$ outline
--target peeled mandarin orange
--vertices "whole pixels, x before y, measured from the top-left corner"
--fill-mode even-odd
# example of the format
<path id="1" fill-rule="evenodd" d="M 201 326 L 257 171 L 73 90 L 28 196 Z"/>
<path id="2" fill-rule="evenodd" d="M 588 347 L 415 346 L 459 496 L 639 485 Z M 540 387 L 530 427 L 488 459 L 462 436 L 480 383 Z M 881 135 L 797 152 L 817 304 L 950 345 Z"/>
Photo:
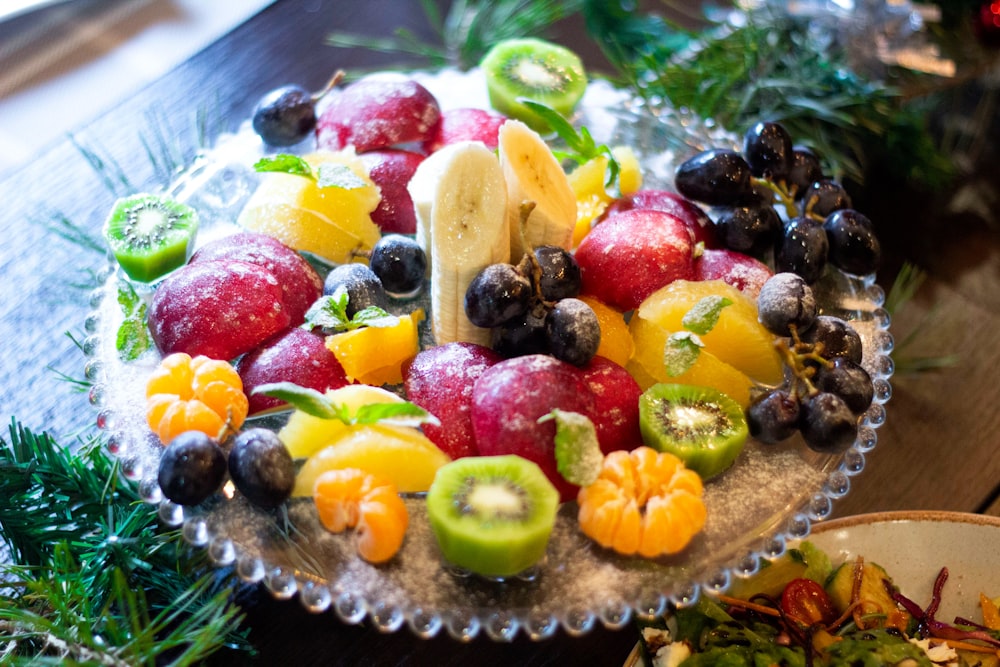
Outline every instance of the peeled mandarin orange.
<path id="1" fill-rule="evenodd" d="M 291 413 L 287 422 L 278 432 L 279 439 L 283 442 L 293 458 L 306 458 L 344 435 L 351 427 L 339 419 L 327 419 L 314 416 L 300 410 L 296 410 Z M 355 384 L 327 391 L 325 395 L 332 402 L 345 407 L 353 415 L 361 406 L 380 403 L 399 403 L 404 401 L 399 395 L 380 387 L 361 384 Z"/>
<path id="2" fill-rule="evenodd" d="M 354 261 L 356 253 L 370 250 L 380 237 L 379 227 L 371 220 L 371 213 L 378 207 L 381 197 L 378 187 L 371 180 L 363 163 L 351 148 L 339 152 L 322 151 L 303 156 L 316 173 L 322 165 L 348 168 L 358 182 L 357 187 L 319 186 L 314 178 L 292 174 L 273 172 L 263 174 L 259 185 L 239 215 L 238 222 L 243 228 L 272 235 L 296 250 L 310 252 L 336 264 Z"/>
<path id="3" fill-rule="evenodd" d="M 710 332 L 698 335 L 706 350 L 723 362 L 732 366 L 757 381 L 766 384 L 777 384 L 782 381 L 784 369 L 781 359 L 774 345 L 774 336 L 758 322 L 756 303 L 734 287 L 720 280 L 693 281 L 676 280 L 650 295 L 638 308 L 632 321 L 652 324 L 663 331 L 663 340 L 672 333 L 684 331 L 683 317 L 705 297 L 723 297 L 733 302 L 722 309 L 717 322 Z M 641 344 L 633 327 L 633 337 L 637 346 Z M 659 335 L 650 342 L 659 345 Z"/>
<path id="4" fill-rule="evenodd" d="M 184 353 L 175 353 L 165 357 L 147 381 L 147 423 L 165 445 L 183 431 L 200 431 L 213 438 L 220 437 L 224 427 L 239 429 L 247 416 L 249 404 L 239 375 L 229 363 L 202 356 L 192 357 Z"/>
<path id="5" fill-rule="evenodd" d="M 329 470 L 352 468 L 360 469 L 390 481 L 401 492 L 423 492 L 428 490 L 438 469 L 452 460 L 416 428 L 400 426 L 373 424 L 350 426 L 340 437 L 308 458 L 300 470 L 292 493 L 296 496 L 307 496 L 311 494 L 316 480 L 321 474 Z"/>
<path id="6" fill-rule="evenodd" d="M 382 563 L 392 558 L 401 548 L 408 525 L 408 515 L 405 505 L 392 483 L 359 469 L 328 470 L 316 479 L 312 493 L 321 523 L 331 532 L 339 533 L 349 528 L 356 528 L 358 553 L 365 560 L 372 563 Z"/>
<path id="7" fill-rule="evenodd" d="M 618 450 L 606 456 L 596 483 L 580 489 L 578 496 L 578 522 L 582 531 L 601 545 L 626 555 L 638 554 L 649 558 L 677 553 L 685 548 L 704 526 L 706 516 L 701 479 L 696 473 L 686 468 L 676 456 L 643 446 L 629 452 Z"/>
<path id="8" fill-rule="evenodd" d="M 400 316 L 396 325 L 387 327 L 366 327 L 331 335 L 326 338 L 326 344 L 341 364 L 349 381 L 372 385 L 397 384 L 402 383 L 402 364 L 419 353 L 419 340 L 418 325 L 424 318 L 423 310 L 419 309 L 408 315 Z"/>
<path id="9" fill-rule="evenodd" d="M 600 328 L 600 342 L 596 355 L 604 357 L 622 366 L 626 365 L 634 350 L 632 335 L 622 313 L 603 303 L 595 297 L 581 294 L 578 298 L 591 306 L 597 316 Z"/>

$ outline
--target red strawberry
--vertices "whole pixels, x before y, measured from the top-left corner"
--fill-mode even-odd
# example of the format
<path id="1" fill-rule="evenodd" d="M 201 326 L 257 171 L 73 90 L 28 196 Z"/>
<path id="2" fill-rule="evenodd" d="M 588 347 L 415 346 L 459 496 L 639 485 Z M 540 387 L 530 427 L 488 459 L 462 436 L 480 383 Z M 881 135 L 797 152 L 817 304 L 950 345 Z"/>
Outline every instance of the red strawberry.
<path id="1" fill-rule="evenodd" d="M 328 389 L 335 389 L 348 384 L 344 370 L 332 352 L 327 348 L 323 337 L 299 327 L 292 327 L 262 344 L 259 348 L 240 358 L 237 369 L 242 379 L 245 392 L 249 399 L 249 415 L 283 405 L 281 400 L 261 394 L 254 394 L 253 390 L 261 385 L 278 382 L 290 382 L 322 392 Z"/>
<path id="2" fill-rule="evenodd" d="M 609 305 L 623 312 L 633 310 L 650 294 L 676 279 L 694 279 L 692 237 L 683 221 L 672 214 L 649 209 L 633 209 L 618 214 L 595 226 L 578 247 L 575 256 L 582 272 L 582 293 L 592 295 Z"/>
<path id="3" fill-rule="evenodd" d="M 722 280 L 740 290 L 755 300 L 764 282 L 773 275 L 771 269 L 761 261 L 747 255 L 727 249 L 707 249 L 694 261 L 695 280 Z"/>
<path id="4" fill-rule="evenodd" d="M 426 425 L 422 427 L 426 436 L 453 459 L 478 454 L 471 419 L 471 409 L 473 386 L 486 369 L 503 359 L 496 352 L 484 346 L 462 342 L 454 342 L 421 351 L 403 370 L 404 385 L 408 399 L 439 418 L 440 426 Z"/>

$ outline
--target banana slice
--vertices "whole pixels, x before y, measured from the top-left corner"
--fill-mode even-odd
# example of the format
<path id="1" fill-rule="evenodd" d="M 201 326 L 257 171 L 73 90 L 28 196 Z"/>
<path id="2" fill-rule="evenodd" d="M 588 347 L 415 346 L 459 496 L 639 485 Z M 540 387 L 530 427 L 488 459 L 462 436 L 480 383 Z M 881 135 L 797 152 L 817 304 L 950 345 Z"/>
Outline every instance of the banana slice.
<path id="1" fill-rule="evenodd" d="M 424 251 L 427 257 L 427 276 L 431 275 L 433 261 L 430 242 L 432 229 L 431 222 L 431 211 L 436 195 L 436 185 L 440 178 L 444 167 L 450 159 L 450 151 L 438 150 L 425 158 L 418 166 L 408 183 L 407 188 L 413 202 L 416 221 L 415 239 Z"/>
<path id="2" fill-rule="evenodd" d="M 532 247 L 550 244 L 570 249 L 577 215 L 575 195 L 565 172 L 549 147 L 539 134 L 520 121 L 508 120 L 499 131 L 499 155 L 507 190 L 507 216 L 510 233 L 511 256 L 518 259 L 523 255 L 524 247 L 522 243 L 520 226 L 521 204 L 526 201 L 534 201 L 535 207 L 528 219 L 524 240 Z"/>
<path id="3" fill-rule="evenodd" d="M 432 186 L 433 197 L 429 210 L 429 241 L 431 264 L 431 323 L 435 341 L 439 345 L 449 342 L 460 341 L 489 345 L 490 330 L 474 326 L 465 315 L 464 298 L 468 285 L 478 272 L 487 265 L 510 260 L 509 231 L 507 221 L 506 187 L 500 165 L 494 153 L 480 141 L 465 141 L 446 146 L 433 155 L 441 163 L 432 166 L 436 173 Z"/>

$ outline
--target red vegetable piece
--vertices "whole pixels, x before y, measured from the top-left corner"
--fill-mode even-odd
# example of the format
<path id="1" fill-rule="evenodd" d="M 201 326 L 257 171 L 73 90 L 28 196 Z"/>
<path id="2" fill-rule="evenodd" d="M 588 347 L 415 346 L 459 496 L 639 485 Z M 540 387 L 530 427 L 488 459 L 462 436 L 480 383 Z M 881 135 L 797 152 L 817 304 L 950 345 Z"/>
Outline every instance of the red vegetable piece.
<path id="1" fill-rule="evenodd" d="M 808 626 L 819 624 L 830 624 L 838 617 L 837 612 L 830 597 L 820 584 L 810 579 L 798 578 L 788 582 L 783 591 L 781 601 L 781 608 L 783 612 L 794 620 Z"/>

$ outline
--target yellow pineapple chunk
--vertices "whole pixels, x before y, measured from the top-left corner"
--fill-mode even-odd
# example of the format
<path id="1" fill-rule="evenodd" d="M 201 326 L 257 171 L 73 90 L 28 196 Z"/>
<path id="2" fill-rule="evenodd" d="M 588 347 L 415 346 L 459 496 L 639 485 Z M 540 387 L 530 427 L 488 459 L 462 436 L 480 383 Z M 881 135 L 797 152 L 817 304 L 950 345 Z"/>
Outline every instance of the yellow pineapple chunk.
<path id="1" fill-rule="evenodd" d="M 378 206 L 381 196 L 379 189 L 370 179 L 364 165 L 351 148 L 340 152 L 323 151 L 303 156 L 315 174 L 322 165 L 341 165 L 348 168 L 357 182 L 350 187 L 332 186 L 321 188 L 313 177 L 277 172 L 263 173 L 260 184 L 239 215 L 238 223 L 246 229 L 272 235 L 296 250 L 312 253 L 330 262 L 338 264 L 354 261 L 358 253 L 369 251 L 380 238 L 380 231 L 369 215 Z"/>

